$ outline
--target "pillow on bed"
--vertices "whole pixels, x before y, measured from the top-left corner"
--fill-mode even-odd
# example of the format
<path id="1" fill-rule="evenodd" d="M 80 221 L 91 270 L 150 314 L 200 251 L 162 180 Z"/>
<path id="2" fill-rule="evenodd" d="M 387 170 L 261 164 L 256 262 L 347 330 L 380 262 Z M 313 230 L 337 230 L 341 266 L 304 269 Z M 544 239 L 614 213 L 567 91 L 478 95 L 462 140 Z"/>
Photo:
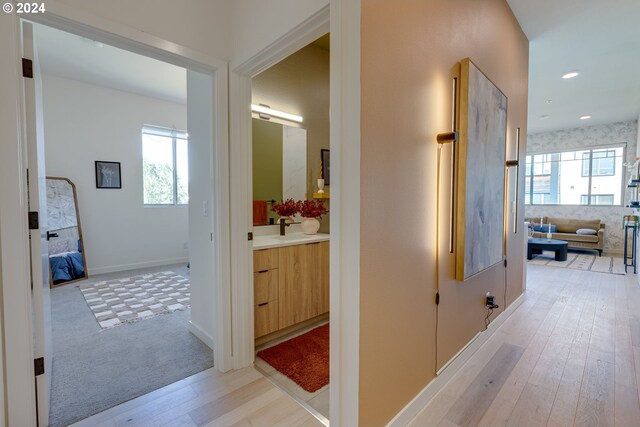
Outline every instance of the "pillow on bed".
<path id="1" fill-rule="evenodd" d="M 68 240 L 57 240 L 59 241 L 50 242 L 49 245 L 49 255 L 53 255 L 69 251 L 69 245 Z"/>
<path id="2" fill-rule="evenodd" d="M 597 233 L 597 231 L 593 229 L 588 229 L 584 228 L 582 229 L 578 229 L 576 232 L 576 234 L 581 235 L 596 235 Z"/>

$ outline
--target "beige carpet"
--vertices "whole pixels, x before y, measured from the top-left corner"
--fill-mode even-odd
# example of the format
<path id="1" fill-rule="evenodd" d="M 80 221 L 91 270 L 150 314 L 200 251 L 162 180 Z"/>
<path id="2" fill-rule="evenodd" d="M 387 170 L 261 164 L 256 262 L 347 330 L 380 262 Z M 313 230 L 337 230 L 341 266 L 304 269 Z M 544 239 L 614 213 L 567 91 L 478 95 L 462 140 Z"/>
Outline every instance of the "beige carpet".
<path id="1" fill-rule="evenodd" d="M 619 257 L 606 256 L 599 256 L 595 254 L 573 253 L 568 253 L 567 261 L 555 261 L 553 251 L 545 251 L 540 255 L 535 255 L 533 259 L 528 261 L 528 265 L 543 265 L 562 268 L 566 268 L 606 273 L 623 275 L 625 274 L 623 258 Z"/>
<path id="2" fill-rule="evenodd" d="M 155 273 L 120 279 L 116 279 L 80 286 L 81 292 L 95 317 L 102 328 L 109 328 L 123 324 L 137 321 L 178 310 L 184 310 L 190 306 L 190 284 L 188 279 L 171 271 Z"/>

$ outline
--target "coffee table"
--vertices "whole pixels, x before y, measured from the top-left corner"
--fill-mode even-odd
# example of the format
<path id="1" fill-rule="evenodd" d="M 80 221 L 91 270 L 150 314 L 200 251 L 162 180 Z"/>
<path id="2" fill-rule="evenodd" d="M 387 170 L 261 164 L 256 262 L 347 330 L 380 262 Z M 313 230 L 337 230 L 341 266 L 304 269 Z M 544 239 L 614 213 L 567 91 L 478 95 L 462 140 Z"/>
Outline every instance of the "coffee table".
<path id="1" fill-rule="evenodd" d="M 566 241 L 556 239 L 536 238 L 531 238 L 528 242 L 527 259 L 529 260 L 533 259 L 533 255 L 540 254 L 545 250 L 555 252 L 555 261 L 567 261 L 567 256 L 568 242 Z"/>

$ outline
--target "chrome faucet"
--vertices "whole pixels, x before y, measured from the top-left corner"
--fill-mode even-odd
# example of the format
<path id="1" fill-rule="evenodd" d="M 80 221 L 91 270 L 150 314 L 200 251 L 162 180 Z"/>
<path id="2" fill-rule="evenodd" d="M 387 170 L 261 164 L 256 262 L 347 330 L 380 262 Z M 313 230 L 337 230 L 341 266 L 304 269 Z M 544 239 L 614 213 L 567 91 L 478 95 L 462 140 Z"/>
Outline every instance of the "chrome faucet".
<path id="1" fill-rule="evenodd" d="M 281 218 L 279 223 L 280 227 L 280 234 L 281 236 L 285 236 L 285 227 L 287 227 L 291 225 L 288 223 L 286 223 L 286 219 L 285 218 Z"/>

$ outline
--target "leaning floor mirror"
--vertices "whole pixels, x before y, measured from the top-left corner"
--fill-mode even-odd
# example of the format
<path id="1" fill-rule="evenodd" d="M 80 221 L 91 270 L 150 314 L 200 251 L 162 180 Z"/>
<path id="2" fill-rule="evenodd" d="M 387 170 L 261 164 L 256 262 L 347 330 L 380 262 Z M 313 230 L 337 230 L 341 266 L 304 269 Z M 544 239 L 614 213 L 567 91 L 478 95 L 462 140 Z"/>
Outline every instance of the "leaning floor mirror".
<path id="1" fill-rule="evenodd" d="M 47 236 L 50 267 L 50 283 L 52 287 L 86 279 L 88 275 L 86 267 L 86 260 L 84 254 L 84 247 L 75 186 L 69 179 L 58 177 L 47 177 L 46 182 L 47 206 Z"/>

